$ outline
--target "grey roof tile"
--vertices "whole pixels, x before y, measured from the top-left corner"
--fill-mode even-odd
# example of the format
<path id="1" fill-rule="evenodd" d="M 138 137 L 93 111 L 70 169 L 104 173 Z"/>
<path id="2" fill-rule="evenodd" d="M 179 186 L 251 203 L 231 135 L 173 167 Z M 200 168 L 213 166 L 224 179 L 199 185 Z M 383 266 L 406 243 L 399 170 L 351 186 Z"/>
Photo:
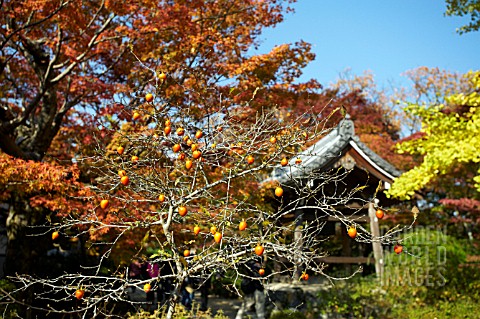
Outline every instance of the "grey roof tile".
<path id="1" fill-rule="evenodd" d="M 393 177 L 398 177 L 402 172 L 386 161 L 360 141 L 354 130 L 354 124 L 348 114 L 345 119 L 340 122 L 338 126 L 331 130 L 328 134 L 306 150 L 300 153 L 294 158 L 290 159 L 288 166 L 284 167 L 278 166 L 273 171 L 270 179 L 276 180 L 282 183 L 288 183 L 289 180 L 301 179 L 309 176 L 312 172 L 316 172 L 324 170 L 328 168 L 346 152 L 349 148 L 357 146 L 369 162 L 379 167 Z M 303 162 L 297 165 L 295 162 L 296 158 L 300 158 Z"/>

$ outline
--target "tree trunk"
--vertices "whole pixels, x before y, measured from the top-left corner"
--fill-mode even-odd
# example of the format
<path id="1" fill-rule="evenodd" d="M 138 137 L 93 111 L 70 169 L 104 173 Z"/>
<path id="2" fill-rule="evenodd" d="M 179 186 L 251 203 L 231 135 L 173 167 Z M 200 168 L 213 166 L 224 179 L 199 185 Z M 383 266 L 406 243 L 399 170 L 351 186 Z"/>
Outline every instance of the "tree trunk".
<path id="1" fill-rule="evenodd" d="M 26 199 L 16 198 L 10 203 L 6 222 L 7 230 L 7 237 L 8 241 L 4 269 L 6 276 L 14 277 L 17 275 L 35 275 L 43 272 L 43 268 L 49 268 L 42 264 L 51 241 L 46 240 L 45 235 L 39 236 L 31 236 L 41 231 L 30 226 L 37 225 L 44 219 L 42 212 L 38 211 L 31 207 Z M 15 297 L 21 302 L 27 304 L 35 303 L 34 292 L 34 287 L 31 287 Z M 19 307 L 21 318 L 32 318 L 31 310 L 23 309 L 27 307 Z"/>
<path id="2" fill-rule="evenodd" d="M 179 301 L 180 291 L 181 287 L 181 283 L 176 283 L 175 287 L 173 291 L 172 296 L 169 301 L 168 304 L 168 308 L 167 312 L 166 319 L 172 319 L 175 312 L 175 308 Z"/>

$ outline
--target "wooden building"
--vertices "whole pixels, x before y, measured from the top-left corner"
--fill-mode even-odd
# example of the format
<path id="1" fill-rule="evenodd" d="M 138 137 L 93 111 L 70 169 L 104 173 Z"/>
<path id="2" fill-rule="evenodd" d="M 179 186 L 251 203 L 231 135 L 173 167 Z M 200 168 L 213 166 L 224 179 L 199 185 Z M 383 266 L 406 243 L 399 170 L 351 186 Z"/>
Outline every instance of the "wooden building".
<path id="1" fill-rule="evenodd" d="M 378 207 L 389 207 L 393 202 L 385 196 L 383 191 L 389 188 L 394 179 L 402 173 L 370 149 L 355 136 L 354 123 L 348 115 L 336 127 L 316 143 L 303 152 L 290 159 L 288 166 L 275 168 L 269 180 L 273 180 L 281 184 L 285 192 L 282 203 L 277 209 L 290 212 L 282 215 L 286 219 L 294 220 L 299 227 L 295 231 L 294 237 L 297 241 L 302 235 L 302 222 L 323 222 L 324 233 L 328 235 L 337 235 L 342 243 L 342 249 L 341 256 L 329 256 L 321 259 L 322 263 L 357 264 L 375 263 L 375 271 L 380 277 L 383 272 L 383 254 L 381 244 L 377 242 L 359 245 L 368 246 L 364 253 L 369 256 L 352 256 L 352 248 L 353 240 L 347 236 L 348 222 L 364 226 L 374 237 L 378 237 L 380 233 L 378 220 L 375 214 Z M 328 206 L 330 202 L 335 206 L 332 211 L 327 212 L 314 208 L 318 206 Z M 341 198 L 349 198 L 348 202 L 342 202 Z"/>

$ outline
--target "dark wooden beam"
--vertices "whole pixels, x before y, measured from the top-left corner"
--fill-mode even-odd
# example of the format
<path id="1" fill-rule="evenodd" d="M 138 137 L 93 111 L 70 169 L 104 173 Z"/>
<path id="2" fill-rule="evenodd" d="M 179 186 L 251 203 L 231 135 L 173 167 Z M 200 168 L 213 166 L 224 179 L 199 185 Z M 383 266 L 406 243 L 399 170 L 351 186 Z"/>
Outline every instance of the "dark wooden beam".
<path id="1" fill-rule="evenodd" d="M 318 261 L 325 263 L 332 264 L 371 264 L 375 263 L 375 259 L 372 257 L 359 257 L 339 256 L 330 256 L 326 257 L 318 258 Z"/>
<path id="2" fill-rule="evenodd" d="M 357 223 L 366 223 L 370 221 L 369 217 L 365 215 L 346 215 L 345 218 L 351 221 L 353 221 Z M 335 222 L 341 220 L 337 217 L 333 216 L 327 216 L 329 217 L 319 219 L 319 220 L 324 221 Z"/>

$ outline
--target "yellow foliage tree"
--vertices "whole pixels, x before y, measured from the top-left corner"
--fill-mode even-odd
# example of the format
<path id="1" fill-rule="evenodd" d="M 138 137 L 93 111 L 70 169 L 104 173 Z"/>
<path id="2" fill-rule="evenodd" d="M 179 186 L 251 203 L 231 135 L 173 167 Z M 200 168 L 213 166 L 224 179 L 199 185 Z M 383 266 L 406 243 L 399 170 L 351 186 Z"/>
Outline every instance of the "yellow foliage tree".
<path id="1" fill-rule="evenodd" d="M 415 193 L 442 176 L 452 174 L 454 170 L 460 166 L 471 165 L 475 166 L 477 173 L 469 182 L 475 183 L 475 188 L 480 192 L 480 141 L 480 72 L 471 72 L 465 75 L 471 78 L 473 88 L 471 92 L 451 95 L 445 98 L 445 104 L 427 106 L 415 104 L 408 105 L 406 111 L 412 115 L 420 117 L 422 121 L 421 137 L 403 142 L 397 145 L 398 152 L 423 156 L 423 162 L 396 179 L 388 193 L 389 196 L 407 199 L 411 198 Z"/>

